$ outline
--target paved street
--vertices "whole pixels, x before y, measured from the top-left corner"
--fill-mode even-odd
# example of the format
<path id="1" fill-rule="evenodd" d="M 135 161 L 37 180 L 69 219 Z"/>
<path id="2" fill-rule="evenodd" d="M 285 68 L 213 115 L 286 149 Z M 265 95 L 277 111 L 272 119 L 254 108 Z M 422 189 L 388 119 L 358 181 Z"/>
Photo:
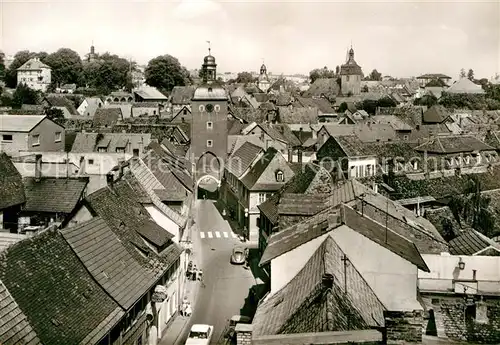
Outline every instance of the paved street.
<path id="1" fill-rule="evenodd" d="M 214 326 L 214 333 L 211 344 L 216 344 L 220 338 L 229 318 L 234 315 L 240 314 L 240 309 L 244 306 L 250 287 L 256 283 L 251 271 L 241 266 L 236 266 L 229 263 L 230 256 L 233 248 L 241 243 L 231 231 L 229 224 L 223 219 L 211 200 L 198 200 L 196 206 L 196 221 L 199 229 L 198 233 L 193 234 L 193 241 L 201 241 L 203 263 L 200 264 L 203 271 L 205 287 L 200 288 L 193 309 L 193 314 L 185 330 L 175 345 L 182 344 L 186 341 L 190 326 L 195 323 L 209 324 Z"/>

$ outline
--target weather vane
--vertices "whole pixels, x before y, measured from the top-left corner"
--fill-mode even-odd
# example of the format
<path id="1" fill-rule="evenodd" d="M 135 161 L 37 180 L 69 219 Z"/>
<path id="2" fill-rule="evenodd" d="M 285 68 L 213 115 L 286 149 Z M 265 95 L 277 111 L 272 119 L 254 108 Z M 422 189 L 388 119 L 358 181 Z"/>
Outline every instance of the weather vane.
<path id="1" fill-rule="evenodd" d="M 210 41 L 205 41 L 208 43 L 208 47 L 209 55 L 211 54 L 211 48 Z"/>

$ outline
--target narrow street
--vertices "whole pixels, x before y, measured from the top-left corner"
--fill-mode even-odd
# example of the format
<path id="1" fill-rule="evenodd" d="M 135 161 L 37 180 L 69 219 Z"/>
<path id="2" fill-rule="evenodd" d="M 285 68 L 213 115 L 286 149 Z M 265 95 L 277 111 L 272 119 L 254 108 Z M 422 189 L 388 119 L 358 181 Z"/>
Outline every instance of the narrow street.
<path id="1" fill-rule="evenodd" d="M 211 344 L 216 345 L 220 339 L 229 319 L 234 315 L 238 315 L 245 304 L 245 300 L 248 296 L 250 287 L 256 283 L 250 269 L 245 269 L 243 265 L 230 265 L 230 256 L 234 247 L 244 245 L 231 231 L 229 224 L 225 221 L 217 210 L 212 201 L 208 200 L 198 200 L 195 207 L 196 219 L 199 231 L 193 234 L 193 241 L 201 241 L 202 254 L 203 262 L 199 264 L 203 270 L 203 279 L 205 287 L 201 286 L 193 306 L 193 314 L 185 330 L 175 345 L 180 345 L 185 343 L 191 325 L 197 323 L 214 325 L 214 332 Z"/>

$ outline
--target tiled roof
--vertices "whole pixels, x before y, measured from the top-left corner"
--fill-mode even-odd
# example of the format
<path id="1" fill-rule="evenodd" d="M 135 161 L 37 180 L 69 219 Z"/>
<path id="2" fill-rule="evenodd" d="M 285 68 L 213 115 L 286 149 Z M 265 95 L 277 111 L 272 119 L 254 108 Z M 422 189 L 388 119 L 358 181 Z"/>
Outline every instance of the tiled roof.
<path id="1" fill-rule="evenodd" d="M 185 147 L 180 145 L 177 145 L 171 142 L 170 140 L 164 139 L 165 140 L 161 141 L 161 145 L 169 151 L 172 155 L 180 157 L 184 157 L 186 153 Z"/>
<path id="2" fill-rule="evenodd" d="M 43 105 L 24 104 L 23 104 L 21 106 L 21 111 L 25 110 L 27 111 L 36 112 L 36 114 L 41 115 L 43 115 L 45 112 L 45 106 Z"/>
<path id="3" fill-rule="evenodd" d="M 296 194 L 286 193 L 281 195 L 278 207 L 278 215 L 296 215 L 311 216 L 325 209 L 325 200 L 327 199 L 327 195 L 321 194 Z"/>
<path id="4" fill-rule="evenodd" d="M 121 111 L 121 117 L 118 118 L 120 119 L 126 119 L 131 117 L 132 115 L 132 104 L 122 103 L 109 103 L 104 105 L 103 106 L 104 109 L 117 109 Z M 95 115 L 95 111 L 94 111 L 93 115 L 94 117 Z"/>
<path id="5" fill-rule="evenodd" d="M 278 96 L 277 95 L 276 104 L 278 106 L 285 106 L 285 107 L 289 105 L 293 102 L 293 98 L 290 92 L 280 92 Z"/>
<path id="6" fill-rule="evenodd" d="M 127 182 L 123 180 L 119 180 L 114 183 L 112 188 L 105 187 L 87 196 L 86 203 L 90 208 L 93 215 L 98 216 L 104 220 L 120 240 L 127 250 L 141 266 L 153 272 L 156 277 L 162 274 L 178 257 L 182 251 L 178 245 L 174 243 L 169 244 L 168 239 L 173 237 L 170 233 L 152 221 L 148 213 L 135 197 L 134 191 Z M 154 251 L 144 242 L 143 238 L 152 244 L 165 248 L 158 254 Z M 147 258 L 138 251 L 148 253 Z M 158 243 L 158 239 L 162 239 L 162 243 Z"/>
<path id="7" fill-rule="evenodd" d="M 450 248 L 450 253 L 453 255 L 476 255 L 480 252 L 490 247 L 494 248 L 498 251 L 500 256 L 500 245 L 484 235 L 473 229 L 472 229 L 456 237 L 449 242 Z"/>
<path id="8" fill-rule="evenodd" d="M 121 108 L 97 108 L 94 115 L 93 122 L 94 126 L 111 126 L 117 123 L 118 121 L 123 119 Z"/>
<path id="9" fill-rule="evenodd" d="M 428 123 L 441 123 L 447 118 L 451 115 L 450 114 L 443 105 L 434 105 L 428 109 L 423 113 L 422 118 L 423 122 Z"/>
<path id="10" fill-rule="evenodd" d="M 331 237 L 328 235 L 297 275 L 284 287 L 259 305 L 252 324 L 254 336 L 299 333 L 315 333 L 331 331 L 341 331 L 367 329 L 374 327 L 383 327 L 385 323 L 383 313 L 386 309 L 361 275 L 352 264 L 345 266 L 342 260 L 345 254 Z M 323 281 L 324 275 L 331 275 L 333 283 L 330 289 Z M 343 289 L 347 284 L 347 292 Z"/>
<path id="11" fill-rule="evenodd" d="M 0 211 L 11 206 L 22 204 L 26 201 L 22 177 L 8 156 L 4 153 L 0 153 Z"/>
<path id="12" fill-rule="evenodd" d="M 167 100 L 168 98 L 164 95 L 157 89 L 155 87 L 147 86 L 143 86 L 138 89 L 133 90 L 134 94 L 138 95 L 139 96 L 143 99 L 160 100 Z"/>
<path id="13" fill-rule="evenodd" d="M 43 68 L 51 69 L 51 67 L 42 62 L 37 58 L 32 58 L 30 59 L 20 67 L 17 70 L 19 71 L 39 70 Z"/>
<path id="14" fill-rule="evenodd" d="M 142 108 L 153 108 L 158 109 L 159 107 L 159 103 L 157 102 L 135 102 L 132 106 L 133 109 Z"/>
<path id="15" fill-rule="evenodd" d="M 336 207 L 329 208 L 303 221 L 273 235 L 268 240 L 268 245 L 262 256 L 260 263 L 262 265 L 277 257 L 282 255 L 344 224 L 353 230 L 366 237 L 412 263 L 422 270 L 428 270 L 427 266 L 421 256 L 414 243 L 401 236 L 392 230 L 385 227 L 367 217 L 362 215 L 346 205 L 341 205 L 340 208 Z"/>
<path id="16" fill-rule="evenodd" d="M 171 103 L 175 105 L 187 105 L 191 103 L 191 99 L 193 98 L 196 87 L 194 86 L 176 86 L 172 89 L 171 94 Z"/>
<path id="17" fill-rule="evenodd" d="M 0 304 L 3 308 L 0 308 L 0 343 L 7 345 L 21 345 L 25 344 L 34 345 L 42 345 L 34 330 L 29 323 L 29 321 L 11 295 L 3 283 L 0 280 Z"/>
<path id="18" fill-rule="evenodd" d="M 262 158 L 258 160 L 242 178 L 241 181 L 247 189 L 252 190 L 258 180 L 262 174 L 277 154 L 277 150 L 272 147 L 270 147 L 264 154 Z"/>
<path id="19" fill-rule="evenodd" d="M 440 73 L 427 73 L 429 74 L 425 74 L 418 77 L 415 79 L 450 79 L 452 78 L 448 76 Z"/>
<path id="20" fill-rule="evenodd" d="M 278 124 L 269 124 L 268 127 L 268 135 L 270 131 L 271 132 L 277 132 L 279 133 L 277 134 L 272 134 L 277 137 L 278 134 L 281 136 L 287 144 L 293 147 L 296 147 L 301 146 L 302 142 L 299 139 L 293 132 L 288 124 L 282 124 L 276 123 Z"/>
<path id="21" fill-rule="evenodd" d="M 194 181 L 191 175 L 190 170 L 190 163 L 187 159 L 182 156 L 177 156 L 165 150 L 162 146 L 155 142 L 153 142 L 148 146 L 153 150 L 148 153 L 148 156 L 156 158 L 161 163 L 151 167 L 155 176 L 159 177 L 162 172 L 166 172 L 165 169 L 157 171 L 161 168 L 162 163 L 166 169 L 167 167 L 173 175 L 182 185 L 186 189 L 192 192 L 194 189 Z"/>
<path id="22" fill-rule="evenodd" d="M 99 105 L 103 106 L 103 103 L 101 99 L 97 97 L 88 97 L 90 98 L 86 98 L 85 100 L 87 103 L 88 104 L 83 115 L 93 118 L 96 110 L 97 109 L 99 108 Z"/>
<path id="23" fill-rule="evenodd" d="M 109 153 L 115 153 L 117 148 L 121 148 L 125 149 L 125 152 L 131 153 L 128 149 L 128 143 L 130 142 L 132 148 L 138 148 L 142 145 L 143 148 L 149 145 L 151 141 L 151 134 L 119 133 L 77 133 L 76 137 L 71 150 L 72 153 L 83 153 L 98 152 L 98 147 L 105 147 Z"/>
<path id="24" fill-rule="evenodd" d="M 228 135 L 228 156 L 230 156 L 240 148 L 244 143 L 248 142 L 253 144 L 253 145 L 261 147 L 263 149 L 265 149 L 265 145 L 260 139 L 258 135 L 253 135 L 250 134 L 246 135 Z"/>
<path id="25" fill-rule="evenodd" d="M 42 177 L 40 181 L 36 182 L 35 178 L 28 177 L 23 180 L 25 186 L 26 202 L 24 211 L 35 212 L 63 213 L 68 214 L 74 210 L 83 196 L 84 191 L 89 181 L 88 178 L 46 178 Z"/>
<path id="26" fill-rule="evenodd" d="M 260 153 L 264 151 L 261 147 L 254 144 L 250 142 L 244 142 L 230 157 L 227 162 L 227 170 L 238 178 L 245 172 L 256 159 Z"/>
<path id="27" fill-rule="evenodd" d="M 298 107 L 294 107 L 291 109 L 288 107 L 282 106 L 278 106 L 278 112 L 279 122 L 286 124 L 309 124 L 318 122 L 318 112 L 317 108 Z"/>
<path id="28" fill-rule="evenodd" d="M 462 78 L 458 81 L 457 81 L 447 89 L 446 90 L 447 93 L 456 94 L 484 94 L 485 92 L 481 86 L 481 85 L 476 84 L 467 78 Z"/>
<path id="29" fill-rule="evenodd" d="M 415 148 L 415 150 L 422 152 L 437 153 L 443 154 L 467 152 L 480 151 L 491 151 L 496 150 L 492 147 L 479 140 L 477 137 L 471 136 L 437 136 L 430 139 L 426 142 Z"/>
<path id="30" fill-rule="evenodd" d="M 246 126 L 243 122 L 238 119 L 231 119 L 227 121 L 228 136 L 235 135 L 239 135 L 241 134 L 241 130 Z"/>
<path id="31" fill-rule="evenodd" d="M 372 153 L 368 151 L 362 141 L 356 136 L 339 136 L 332 139 L 336 140 L 338 144 L 343 150 L 347 157 L 351 157 L 368 156 Z"/>
<path id="32" fill-rule="evenodd" d="M 2 231 L 0 233 L 0 251 L 2 251 L 11 245 L 20 241 L 28 237 L 24 234 L 13 233 Z"/>
<path id="33" fill-rule="evenodd" d="M 127 251 L 118 238 L 103 220 L 97 217 L 87 222 L 68 228 L 61 230 L 63 236 L 88 270 L 89 272 L 104 290 L 122 307 L 126 310 L 130 309 L 155 282 L 155 278 L 153 274 L 141 267 Z"/>
<path id="34" fill-rule="evenodd" d="M 29 132 L 43 120 L 45 119 L 46 115 L 0 115 L 0 131 L 5 132 Z"/>
<path id="35" fill-rule="evenodd" d="M 85 267 L 62 236 L 57 230 L 49 230 L 31 238 L 15 244 L 0 254 L 0 278 L 29 321 L 42 343 L 54 345 L 79 344 L 88 334 L 94 331 L 111 314 L 119 307 L 105 292 L 88 272 Z M 109 325 L 105 332 L 109 332 L 113 325 Z M 28 282 L 25 277 L 30 277 Z"/>
<path id="36" fill-rule="evenodd" d="M 253 95 L 258 102 L 261 103 L 267 102 L 269 99 L 269 95 L 266 93 L 254 93 Z"/>
<path id="37" fill-rule="evenodd" d="M 70 113 L 72 115 L 79 115 L 76 108 L 75 107 L 73 102 L 69 99 L 63 96 L 59 95 L 49 95 L 45 97 L 45 99 L 52 107 L 63 107 L 67 109 Z"/>

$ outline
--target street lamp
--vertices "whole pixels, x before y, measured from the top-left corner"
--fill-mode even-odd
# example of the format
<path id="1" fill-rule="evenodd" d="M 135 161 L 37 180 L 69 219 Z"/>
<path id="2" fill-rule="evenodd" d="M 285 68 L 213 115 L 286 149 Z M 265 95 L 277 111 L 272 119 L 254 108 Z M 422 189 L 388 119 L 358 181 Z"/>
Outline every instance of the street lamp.
<path id="1" fill-rule="evenodd" d="M 461 270 L 464 270 L 465 268 L 465 263 L 461 257 L 460 256 L 458 264 L 458 268 Z"/>

